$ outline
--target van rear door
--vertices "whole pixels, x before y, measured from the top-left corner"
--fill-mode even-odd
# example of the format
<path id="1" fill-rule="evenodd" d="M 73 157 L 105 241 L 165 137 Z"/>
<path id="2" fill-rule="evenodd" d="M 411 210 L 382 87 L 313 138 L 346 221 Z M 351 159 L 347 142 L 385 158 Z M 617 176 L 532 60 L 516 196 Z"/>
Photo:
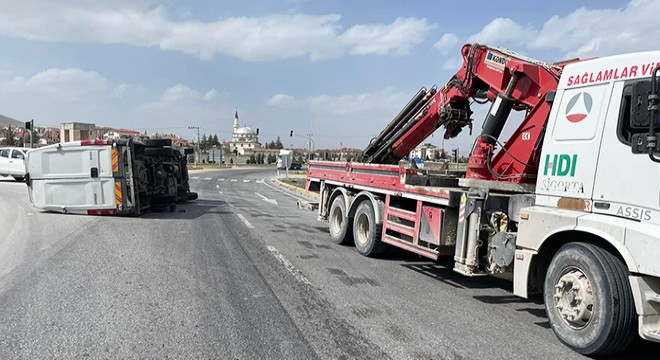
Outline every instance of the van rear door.
<path id="1" fill-rule="evenodd" d="M 74 142 L 52 145 L 28 152 L 26 166 L 29 176 L 29 185 L 30 199 L 35 207 L 47 210 L 86 214 L 90 210 L 116 209 L 115 187 L 112 169 L 112 149 L 111 142 L 93 141 L 78 141 Z"/>

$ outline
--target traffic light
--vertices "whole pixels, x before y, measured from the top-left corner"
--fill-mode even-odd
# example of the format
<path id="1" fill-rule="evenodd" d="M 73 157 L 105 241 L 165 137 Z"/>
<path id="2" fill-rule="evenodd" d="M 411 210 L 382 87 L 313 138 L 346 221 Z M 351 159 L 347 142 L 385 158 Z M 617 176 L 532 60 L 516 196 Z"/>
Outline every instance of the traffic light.
<path id="1" fill-rule="evenodd" d="M 294 136 L 293 135 L 293 130 L 290 130 L 290 137 Z"/>
<path id="2" fill-rule="evenodd" d="M 460 149 L 456 148 L 458 149 L 452 149 L 452 155 L 455 163 L 456 162 L 457 164 L 458 160 L 458 150 Z"/>
<path id="3" fill-rule="evenodd" d="M 256 128 L 256 135 L 259 135 L 259 128 Z"/>
<path id="4" fill-rule="evenodd" d="M 31 130 L 32 128 L 32 121 L 28 121 L 26 122 L 25 123 L 25 129 L 27 130 Z"/>

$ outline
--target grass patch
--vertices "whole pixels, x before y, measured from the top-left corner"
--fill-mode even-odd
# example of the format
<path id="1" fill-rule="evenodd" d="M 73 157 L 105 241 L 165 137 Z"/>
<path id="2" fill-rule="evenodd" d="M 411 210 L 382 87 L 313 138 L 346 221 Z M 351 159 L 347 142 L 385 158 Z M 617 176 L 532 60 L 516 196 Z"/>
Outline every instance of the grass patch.
<path id="1" fill-rule="evenodd" d="M 284 178 L 278 179 L 281 181 L 287 184 L 298 187 L 304 190 L 306 182 L 306 178 L 302 177 L 290 177 L 288 178 Z"/>

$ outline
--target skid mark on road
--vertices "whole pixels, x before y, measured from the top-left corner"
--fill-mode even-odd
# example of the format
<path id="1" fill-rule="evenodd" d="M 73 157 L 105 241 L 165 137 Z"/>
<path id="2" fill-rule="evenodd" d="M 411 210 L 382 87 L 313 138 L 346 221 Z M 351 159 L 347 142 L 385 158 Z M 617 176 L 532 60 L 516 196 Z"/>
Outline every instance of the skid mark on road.
<path id="1" fill-rule="evenodd" d="M 311 285 L 308 279 L 297 269 L 274 247 L 269 245 L 267 248 L 276 259 L 282 263 L 288 272 L 292 274 L 297 281 L 304 284 Z"/>
<path id="2" fill-rule="evenodd" d="M 359 278 L 355 277 L 350 277 L 344 270 L 335 268 L 327 268 L 328 271 L 333 275 L 341 282 L 345 285 L 352 286 L 363 284 L 368 284 L 375 287 L 380 287 L 381 285 L 379 282 L 373 279 L 364 277 Z"/>

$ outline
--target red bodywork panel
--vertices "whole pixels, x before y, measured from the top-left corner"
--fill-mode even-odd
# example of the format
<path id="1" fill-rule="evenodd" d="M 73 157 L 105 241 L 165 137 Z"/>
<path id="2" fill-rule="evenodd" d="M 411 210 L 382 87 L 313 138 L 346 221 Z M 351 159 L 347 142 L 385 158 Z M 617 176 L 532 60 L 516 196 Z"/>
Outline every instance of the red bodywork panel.
<path id="1" fill-rule="evenodd" d="M 405 180 L 406 176 L 412 176 L 416 174 L 415 170 L 396 165 L 368 164 L 361 163 L 320 161 L 310 161 L 307 171 L 307 179 L 306 188 L 309 189 L 310 185 L 310 179 L 320 179 L 328 181 L 334 181 L 346 184 L 368 187 L 397 192 L 413 193 L 446 199 L 450 196 L 446 189 L 411 185 L 405 185 Z"/>

